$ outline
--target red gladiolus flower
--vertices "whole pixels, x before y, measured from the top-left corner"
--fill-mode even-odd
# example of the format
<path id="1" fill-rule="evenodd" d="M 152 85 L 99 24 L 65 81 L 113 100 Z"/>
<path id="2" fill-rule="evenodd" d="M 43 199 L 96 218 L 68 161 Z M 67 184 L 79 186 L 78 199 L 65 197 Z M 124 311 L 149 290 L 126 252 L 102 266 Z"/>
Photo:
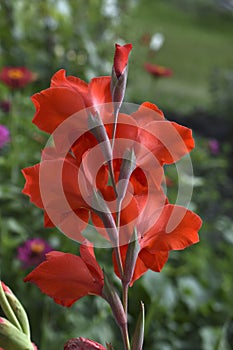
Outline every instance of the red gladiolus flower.
<path id="1" fill-rule="evenodd" d="M 149 269 L 159 273 L 167 261 L 171 250 L 181 250 L 199 241 L 198 232 L 201 226 L 202 222 L 199 216 L 183 207 L 168 204 L 156 212 L 156 208 L 148 211 L 142 216 L 142 220 L 137 225 L 138 239 L 140 248 L 133 275 L 130 284 L 132 286 L 134 282 L 138 279 Z M 126 255 L 128 247 L 129 246 L 125 245 L 121 247 L 120 246 L 123 264 L 125 264 Z M 119 276 L 118 268 L 114 256 L 113 256 L 115 272 Z M 150 228 L 151 217 L 156 217 L 155 223 Z M 149 230 L 146 229 L 149 225 Z"/>
<path id="2" fill-rule="evenodd" d="M 173 73 L 171 69 L 158 65 L 149 63 L 145 63 L 144 66 L 145 70 L 149 73 L 155 77 L 168 77 L 172 76 Z"/>
<path id="3" fill-rule="evenodd" d="M 105 238 L 109 239 L 103 225 L 93 209 L 93 189 L 100 191 L 104 199 L 111 202 L 116 200 L 112 187 L 107 186 L 109 176 L 101 148 L 93 134 L 87 131 L 72 145 L 72 153 L 64 157 L 54 154 L 55 150 L 45 149 L 42 163 L 22 170 L 27 182 L 22 192 L 30 196 L 31 201 L 45 211 L 45 226 L 58 226 L 67 236 L 80 242 L 84 239 L 80 232 L 85 229 L 91 213 L 93 223 Z M 144 103 L 132 116 L 120 114 L 118 120 L 114 152 L 113 157 L 118 160 L 113 160 L 114 175 L 117 183 L 123 156 L 126 149 L 134 150 L 136 158 L 136 168 L 131 175 L 129 186 L 133 186 L 133 191 L 128 190 L 127 194 L 132 196 L 131 200 L 125 197 L 121 216 L 121 224 L 129 224 L 129 229 L 139 214 L 138 201 L 145 202 L 148 191 L 148 186 L 150 182 L 159 187 L 163 176 L 162 164 L 171 163 L 179 159 L 193 148 L 194 143 L 190 129 L 181 126 L 175 123 L 165 121 L 163 114 L 154 104 Z M 62 132 L 57 136 L 55 131 L 54 138 L 56 145 L 60 146 L 61 141 L 64 142 L 64 138 L 69 136 Z M 106 124 L 105 128 L 109 138 L 112 133 L 112 124 Z M 42 187 L 46 193 L 46 199 L 41 197 Z M 120 235 L 125 237 L 121 244 L 125 244 L 128 240 L 127 235 Z M 111 208 L 113 215 L 117 210 L 116 206 Z M 55 175 L 62 171 L 62 179 Z M 68 201 L 69 206 L 64 205 L 64 201 Z M 72 132 L 77 133 L 73 127 Z M 153 165 L 153 172 L 150 171 Z M 101 169 L 96 173 L 97 168 Z M 125 207 L 124 203 L 129 203 Z M 80 220 L 76 221 L 78 216 Z"/>
<path id="4" fill-rule="evenodd" d="M 128 63 L 128 57 L 132 48 L 132 44 L 127 44 L 122 46 L 118 44 L 116 44 L 115 47 L 116 48 L 114 58 L 114 62 L 113 69 L 115 73 L 117 78 L 119 79 L 119 78 L 123 73 Z"/>
<path id="5" fill-rule="evenodd" d="M 47 260 L 43 262 L 25 277 L 24 282 L 31 282 L 35 284 L 40 288 L 42 292 L 53 298 L 56 303 L 68 307 L 81 298 L 87 295 L 97 295 L 102 296 L 102 291 L 104 283 L 103 273 L 95 258 L 94 251 L 91 246 L 81 245 L 80 250 L 80 257 L 72 254 L 55 251 L 46 254 Z"/>
<path id="6" fill-rule="evenodd" d="M 29 70 L 25 67 L 3 67 L 3 68 L 0 73 L 0 79 L 4 84 L 13 89 L 19 89 L 24 87 L 30 83 L 30 82 L 34 81 L 36 77 L 34 73 Z"/>
<path id="7" fill-rule="evenodd" d="M 82 337 L 78 337 L 80 338 L 73 338 L 66 342 L 66 343 L 64 346 L 64 350 L 106 350 L 106 348 L 100 344 L 92 340 L 86 339 Z"/>

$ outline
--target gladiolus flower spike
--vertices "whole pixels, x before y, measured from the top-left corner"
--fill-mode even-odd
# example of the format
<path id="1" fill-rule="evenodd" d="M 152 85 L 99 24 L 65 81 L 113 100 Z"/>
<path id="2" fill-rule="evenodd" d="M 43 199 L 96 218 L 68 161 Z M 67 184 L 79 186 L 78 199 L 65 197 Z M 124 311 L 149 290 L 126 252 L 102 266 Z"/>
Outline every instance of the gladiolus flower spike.
<path id="1" fill-rule="evenodd" d="M 80 243 L 80 255 L 56 251 L 47 252 L 46 259 L 25 277 L 24 281 L 34 283 L 58 304 L 68 307 L 86 295 L 93 295 L 101 297 L 109 304 L 117 325 L 120 329 L 125 350 L 142 349 L 144 337 L 144 305 L 141 301 L 141 310 L 132 339 L 128 331 L 128 290 L 148 269 L 159 273 L 168 260 L 169 252 L 173 250 L 181 250 L 199 241 L 198 232 L 202 223 L 200 217 L 184 207 L 169 203 L 163 188 L 164 165 L 174 163 L 195 148 L 191 130 L 176 123 L 167 121 L 159 107 L 149 102 L 145 102 L 131 114 L 124 114 L 120 111 L 125 93 L 129 55 L 132 49 L 132 44 L 121 45 L 116 44 L 111 76 L 93 78 L 88 84 L 75 76 L 66 76 L 65 71 L 61 70 L 54 74 L 49 88 L 33 95 L 32 100 L 36 109 L 33 123 L 41 130 L 51 134 L 54 146 L 47 147 L 43 150 L 41 163 L 22 170 L 26 181 L 23 193 L 29 196 L 31 201 L 44 211 L 44 223 L 46 227 L 56 226 L 68 237 Z M 94 251 L 93 235 L 89 240 L 85 235 L 89 222 L 96 230 L 96 236 L 109 245 L 112 250 L 114 271 L 121 281 L 121 294 L 97 262 Z M 72 349 L 105 350 L 103 346 L 97 342 L 80 337 L 71 339 L 65 345 L 64 350 Z M 147 71 L 157 76 L 170 75 L 171 71 L 146 64 Z M 113 349 L 114 345 L 106 342 L 106 349 Z"/>

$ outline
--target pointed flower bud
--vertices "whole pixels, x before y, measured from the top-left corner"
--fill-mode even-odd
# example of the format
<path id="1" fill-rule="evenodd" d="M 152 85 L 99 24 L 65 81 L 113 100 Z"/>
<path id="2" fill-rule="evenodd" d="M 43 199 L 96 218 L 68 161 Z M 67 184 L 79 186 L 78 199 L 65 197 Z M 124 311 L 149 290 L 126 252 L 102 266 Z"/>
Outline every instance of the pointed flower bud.
<path id="1" fill-rule="evenodd" d="M 115 49 L 114 62 L 113 69 L 117 79 L 123 74 L 126 67 L 128 63 L 128 57 L 132 48 L 132 44 L 127 44 L 122 46 L 118 44 L 115 44 Z"/>
<path id="2" fill-rule="evenodd" d="M 13 294 L 9 288 L 1 281 L 0 282 L 0 305 L 2 310 L 7 318 L 12 324 L 13 325 L 21 331 L 22 331 L 21 325 L 20 324 L 14 312 L 7 299 L 6 294 L 6 293 L 11 294 Z"/>
<path id="3" fill-rule="evenodd" d="M 67 341 L 64 346 L 64 350 L 106 350 L 106 348 L 102 345 L 92 340 L 87 339 L 80 337 L 78 338 L 73 338 Z"/>
<path id="4" fill-rule="evenodd" d="M 126 86 L 128 71 L 127 67 L 128 65 L 128 59 L 130 52 L 132 49 L 132 44 L 127 44 L 123 46 L 116 44 L 115 49 L 114 62 L 112 70 L 111 84 L 110 86 L 111 90 L 112 100 L 114 104 L 114 127 L 113 138 L 114 140 L 118 113 L 124 98 Z"/>
<path id="5" fill-rule="evenodd" d="M 2 281 L 3 289 L 4 291 L 8 302 L 15 315 L 17 319 L 18 320 L 24 334 L 25 333 L 30 339 L 30 328 L 28 318 L 25 310 L 22 305 L 18 299 L 10 289 L 11 288 L 7 287 Z"/>
<path id="6" fill-rule="evenodd" d="M 3 349 L 18 350 L 32 350 L 36 349 L 35 345 L 31 343 L 30 339 L 23 333 L 20 331 L 6 319 L 2 317 L 0 317 L 0 345 Z"/>
<path id="7" fill-rule="evenodd" d="M 116 322 L 120 328 L 124 327 L 124 326 L 127 322 L 125 313 L 120 299 L 114 287 L 110 281 L 106 273 L 104 271 L 104 285 L 102 293 L 103 298 L 108 302 L 110 306 L 114 316 Z"/>
<path id="8" fill-rule="evenodd" d="M 129 285 L 132 279 L 138 254 L 140 250 L 140 245 L 138 241 L 137 232 L 136 228 L 134 228 L 133 234 L 131 240 L 131 241 L 128 245 L 128 247 L 126 255 L 124 270 L 123 281 L 124 285 Z"/>
<path id="9" fill-rule="evenodd" d="M 133 337 L 132 346 L 132 350 L 142 350 L 144 337 L 144 317 L 145 319 L 144 312 L 144 305 L 141 301 L 141 310 L 138 319 L 135 331 Z"/>

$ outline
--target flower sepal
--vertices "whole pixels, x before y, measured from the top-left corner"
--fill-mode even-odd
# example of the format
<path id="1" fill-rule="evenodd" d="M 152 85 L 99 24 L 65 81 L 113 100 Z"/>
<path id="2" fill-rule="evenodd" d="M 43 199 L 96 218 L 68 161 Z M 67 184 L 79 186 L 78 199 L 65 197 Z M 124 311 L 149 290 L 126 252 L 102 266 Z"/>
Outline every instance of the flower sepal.
<path id="1" fill-rule="evenodd" d="M 133 337 L 132 344 L 132 350 L 142 350 L 144 338 L 144 324 L 145 314 L 144 309 L 144 305 L 141 301 L 141 309 L 137 322 L 135 330 Z"/>

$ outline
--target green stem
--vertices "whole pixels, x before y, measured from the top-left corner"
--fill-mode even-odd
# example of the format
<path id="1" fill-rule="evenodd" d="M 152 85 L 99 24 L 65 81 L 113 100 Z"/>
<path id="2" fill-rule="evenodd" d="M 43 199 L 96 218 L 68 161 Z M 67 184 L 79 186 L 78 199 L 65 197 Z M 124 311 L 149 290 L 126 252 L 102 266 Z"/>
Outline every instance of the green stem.
<path id="1" fill-rule="evenodd" d="M 126 323 L 124 327 L 122 327 L 121 331 L 124 343 L 124 346 L 125 350 L 130 350 L 131 348 L 129 339 L 128 330 L 127 324 Z"/>
<path id="2" fill-rule="evenodd" d="M 126 285 L 123 284 L 122 286 L 123 290 L 123 298 L 122 296 L 123 302 L 123 306 L 126 316 L 128 312 L 128 289 L 129 285 L 128 284 Z"/>
<path id="3" fill-rule="evenodd" d="M 2 286 L 1 281 L 0 282 L 0 304 L 3 311 L 8 320 L 9 321 L 21 331 L 22 331 L 22 329 L 19 322 L 10 306 L 10 305 L 7 299 Z"/>
<path id="4" fill-rule="evenodd" d="M 114 149 L 114 145 L 116 133 L 116 129 L 118 116 L 119 112 L 119 108 L 115 108 L 117 109 L 114 108 L 114 117 L 113 129 L 112 138 L 112 142 L 111 147 L 112 145 L 112 150 Z"/>
<path id="5" fill-rule="evenodd" d="M 119 245 L 118 245 L 112 249 L 114 249 L 114 252 L 116 260 L 120 275 L 121 280 L 123 276 L 123 266 L 121 257 Z"/>

